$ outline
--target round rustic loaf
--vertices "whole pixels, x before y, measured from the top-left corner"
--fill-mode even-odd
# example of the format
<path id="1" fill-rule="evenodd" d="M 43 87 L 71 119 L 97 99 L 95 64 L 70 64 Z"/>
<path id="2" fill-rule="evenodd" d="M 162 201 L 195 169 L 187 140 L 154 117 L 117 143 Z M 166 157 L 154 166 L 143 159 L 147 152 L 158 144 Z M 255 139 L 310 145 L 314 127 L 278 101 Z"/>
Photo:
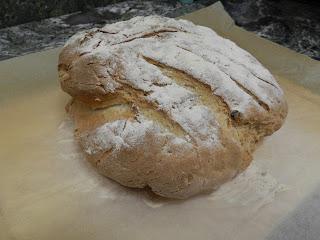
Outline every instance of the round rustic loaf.
<path id="1" fill-rule="evenodd" d="M 76 34 L 66 44 L 60 54 L 59 61 L 59 76 L 62 89 L 73 97 L 67 108 L 75 122 L 75 135 L 90 162 L 97 168 L 100 173 L 128 187 L 140 188 L 149 187 L 156 193 L 162 196 L 172 198 L 186 198 L 196 194 L 213 190 L 245 169 L 251 162 L 254 149 L 264 136 L 269 135 L 281 127 L 287 114 L 287 106 L 282 90 L 271 74 L 255 58 L 232 42 L 219 36 L 209 28 L 197 26 L 187 20 L 178 20 L 156 16 L 136 17 L 128 21 L 119 22 Z"/>

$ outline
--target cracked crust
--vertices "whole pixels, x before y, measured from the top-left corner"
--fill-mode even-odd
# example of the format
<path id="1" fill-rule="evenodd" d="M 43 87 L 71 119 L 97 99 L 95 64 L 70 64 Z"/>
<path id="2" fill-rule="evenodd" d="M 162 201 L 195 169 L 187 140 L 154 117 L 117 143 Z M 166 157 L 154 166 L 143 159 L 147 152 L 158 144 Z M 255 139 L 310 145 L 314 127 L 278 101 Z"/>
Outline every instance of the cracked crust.
<path id="1" fill-rule="evenodd" d="M 74 98 L 66 108 L 75 121 L 75 135 L 90 162 L 97 168 L 100 173 L 126 186 L 140 188 L 149 186 L 154 192 L 164 197 L 177 198 L 186 198 L 199 193 L 213 190 L 245 169 L 251 162 L 254 149 L 263 137 L 271 134 L 281 127 L 287 114 L 287 107 L 282 90 L 273 77 L 256 59 L 230 41 L 222 38 L 210 29 L 192 24 L 191 22 L 156 16 L 141 17 L 76 34 L 67 43 L 60 54 L 59 61 L 59 76 L 62 89 Z"/>

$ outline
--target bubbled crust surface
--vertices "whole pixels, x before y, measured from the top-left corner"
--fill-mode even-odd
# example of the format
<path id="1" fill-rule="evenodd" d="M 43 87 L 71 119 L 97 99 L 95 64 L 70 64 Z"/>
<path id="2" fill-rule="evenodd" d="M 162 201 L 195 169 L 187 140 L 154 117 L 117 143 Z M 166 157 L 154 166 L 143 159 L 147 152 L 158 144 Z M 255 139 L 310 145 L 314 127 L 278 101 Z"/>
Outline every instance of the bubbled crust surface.
<path id="1" fill-rule="evenodd" d="M 59 63 L 59 76 L 62 89 L 71 95 L 73 99 L 67 108 L 75 120 L 76 136 L 89 161 L 104 175 L 126 186 L 141 188 L 148 186 L 157 194 L 172 198 L 186 198 L 199 193 L 213 190 L 246 168 L 252 159 L 251 155 L 257 144 L 264 136 L 269 135 L 281 127 L 287 113 L 287 106 L 281 89 L 271 74 L 253 57 L 230 41 L 219 36 L 211 29 L 195 25 L 187 21 L 155 16 L 141 17 L 76 34 L 68 41 L 60 54 Z"/>

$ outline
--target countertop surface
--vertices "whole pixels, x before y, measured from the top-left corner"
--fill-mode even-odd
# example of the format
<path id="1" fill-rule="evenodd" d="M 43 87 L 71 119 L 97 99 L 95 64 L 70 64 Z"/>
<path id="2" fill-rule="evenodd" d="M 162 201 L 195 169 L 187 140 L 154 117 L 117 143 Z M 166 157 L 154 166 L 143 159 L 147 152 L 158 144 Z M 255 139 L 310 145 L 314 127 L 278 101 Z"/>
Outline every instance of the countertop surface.
<path id="1" fill-rule="evenodd" d="M 94 27 L 100 27 L 105 24 L 128 19 L 135 16 L 156 14 L 171 17 L 175 17 L 189 13 L 212 4 L 217 0 L 200 0 L 190 4 L 170 3 L 170 1 L 132 1 L 130 0 L 109 5 L 105 7 L 96 8 L 84 13 L 80 12 L 47 19 L 41 21 L 31 22 L 11 27 L 0 29 L 0 60 L 2 60 L 63 45 L 68 38 L 78 31 Z M 237 1 L 227 0 L 223 0 L 222 2 L 226 10 L 235 21 L 236 24 L 263 37 L 303 54 L 318 60 L 320 59 L 320 8 L 319 3 L 310 3 L 306 4 L 300 1 L 278 0 L 280 1 L 254 0 L 241 0 Z"/>

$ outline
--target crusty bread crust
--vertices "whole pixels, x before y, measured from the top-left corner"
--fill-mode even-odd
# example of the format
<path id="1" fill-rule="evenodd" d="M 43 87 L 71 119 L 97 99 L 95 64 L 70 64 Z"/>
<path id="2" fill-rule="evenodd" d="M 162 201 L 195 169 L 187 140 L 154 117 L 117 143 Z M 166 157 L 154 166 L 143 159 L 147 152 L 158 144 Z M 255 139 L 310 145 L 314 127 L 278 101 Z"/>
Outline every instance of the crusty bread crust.
<path id="1" fill-rule="evenodd" d="M 76 34 L 66 44 L 59 56 L 59 76 L 62 89 L 74 98 L 66 108 L 75 121 L 75 135 L 90 162 L 104 175 L 126 186 L 140 188 L 148 186 L 156 193 L 162 196 L 172 198 L 185 198 L 204 192 L 213 190 L 245 169 L 251 162 L 254 149 L 264 136 L 269 135 L 280 128 L 287 114 L 287 105 L 281 89 L 271 74 L 253 57 L 232 42 L 219 36 L 211 29 L 195 25 L 187 21 L 155 16 L 141 17 Z"/>

